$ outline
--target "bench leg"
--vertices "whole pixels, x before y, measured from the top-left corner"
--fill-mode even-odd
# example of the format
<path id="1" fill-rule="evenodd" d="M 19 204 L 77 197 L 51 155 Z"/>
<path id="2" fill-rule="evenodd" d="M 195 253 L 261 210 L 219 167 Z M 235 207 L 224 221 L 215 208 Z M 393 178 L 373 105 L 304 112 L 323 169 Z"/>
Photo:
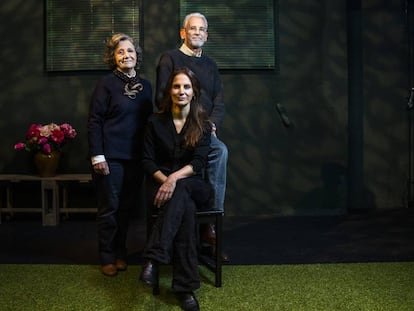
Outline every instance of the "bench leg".
<path id="1" fill-rule="evenodd" d="M 42 202 L 42 214 L 43 226 L 56 226 L 59 222 L 59 191 L 57 183 L 55 180 L 41 180 Z"/>

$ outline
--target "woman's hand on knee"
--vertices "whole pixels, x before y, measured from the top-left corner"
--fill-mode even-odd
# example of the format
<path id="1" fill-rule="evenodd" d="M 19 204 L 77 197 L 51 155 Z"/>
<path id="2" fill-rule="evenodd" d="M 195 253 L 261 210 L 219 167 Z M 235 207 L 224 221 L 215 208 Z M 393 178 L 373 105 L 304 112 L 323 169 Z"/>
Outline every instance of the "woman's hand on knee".
<path id="1" fill-rule="evenodd" d="M 170 178 L 168 177 L 164 183 L 159 188 L 154 200 L 154 205 L 158 208 L 159 208 L 165 204 L 168 200 L 170 200 L 174 192 L 176 185 L 176 181 L 174 178 Z"/>

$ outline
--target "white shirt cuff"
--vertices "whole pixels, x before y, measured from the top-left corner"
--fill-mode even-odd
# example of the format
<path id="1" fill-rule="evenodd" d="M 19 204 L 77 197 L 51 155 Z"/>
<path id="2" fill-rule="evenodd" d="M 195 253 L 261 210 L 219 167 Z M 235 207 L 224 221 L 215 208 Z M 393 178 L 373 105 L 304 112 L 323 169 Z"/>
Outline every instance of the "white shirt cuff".
<path id="1" fill-rule="evenodd" d="M 105 162 L 106 160 L 104 155 L 99 155 L 91 157 L 91 161 L 92 165 L 94 165 L 98 163 Z"/>

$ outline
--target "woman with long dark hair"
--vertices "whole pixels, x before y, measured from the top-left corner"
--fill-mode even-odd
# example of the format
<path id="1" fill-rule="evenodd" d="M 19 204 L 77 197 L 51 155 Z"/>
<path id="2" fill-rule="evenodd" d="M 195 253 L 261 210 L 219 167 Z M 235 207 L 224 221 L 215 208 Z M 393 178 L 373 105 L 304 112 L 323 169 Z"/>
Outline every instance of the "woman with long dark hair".
<path id="1" fill-rule="evenodd" d="M 200 280 L 198 271 L 196 210 L 207 208 L 212 195 L 211 185 L 203 179 L 202 173 L 206 165 L 210 142 L 211 126 L 207 116 L 199 102 L 200 94 L 200 85 L 194 73 L 187 68 L 179 68 L 173 72 L 167 84 L 162 109 L 159 113 L 154 114 L 149 120 L 144 140 L 143 166 L 147 176 L 147 197 L 154 208 L 158 210 L 159 215 L 156 220 L 142 256 L 147 260 L 140 275 L 140 280 L 151 286 L 155 286 L 158 279 L 158 264 L 173 264 L 173 272 L 172 289 L 177 294 L 181 307 L 185 310 L 199 310 L 198 303 L 193 292 L 200 287 Z"/>

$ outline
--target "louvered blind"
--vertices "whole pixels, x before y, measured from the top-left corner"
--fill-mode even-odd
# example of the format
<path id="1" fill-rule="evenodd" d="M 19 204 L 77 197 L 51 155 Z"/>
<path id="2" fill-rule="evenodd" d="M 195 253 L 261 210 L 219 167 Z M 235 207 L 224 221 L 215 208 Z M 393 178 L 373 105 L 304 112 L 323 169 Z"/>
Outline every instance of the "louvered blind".
<path id="1" fill-rule="evenodd" d="M 181 22 L 188 13 L 195 12 L 199 12 L 205 15 L 208 21 L 209 25 L 208 31 L 209 37 L 204 49 L 217 63 L 220 69 L 274 69 L 276 60 L 275 53 L 275 13 L 274 0 L 235 0 L 231 1 L 213 0 L 180 0 L 180 12 Z"/>
<path id="2" fill-rule="evenodd" d="M 140 16 L 140 0 L 114 0 L 110 1 L 102 0 L 73 0 L 69 1 L 61 0 L 46 0 L 46 71 L 63 71 L 96 70 L 107 69 L 106 64 L 103 63 L 102 58 L 104 50 L 104 42 L 114 34 L 120 32 L 126 33 L 139 42 Z"/>

